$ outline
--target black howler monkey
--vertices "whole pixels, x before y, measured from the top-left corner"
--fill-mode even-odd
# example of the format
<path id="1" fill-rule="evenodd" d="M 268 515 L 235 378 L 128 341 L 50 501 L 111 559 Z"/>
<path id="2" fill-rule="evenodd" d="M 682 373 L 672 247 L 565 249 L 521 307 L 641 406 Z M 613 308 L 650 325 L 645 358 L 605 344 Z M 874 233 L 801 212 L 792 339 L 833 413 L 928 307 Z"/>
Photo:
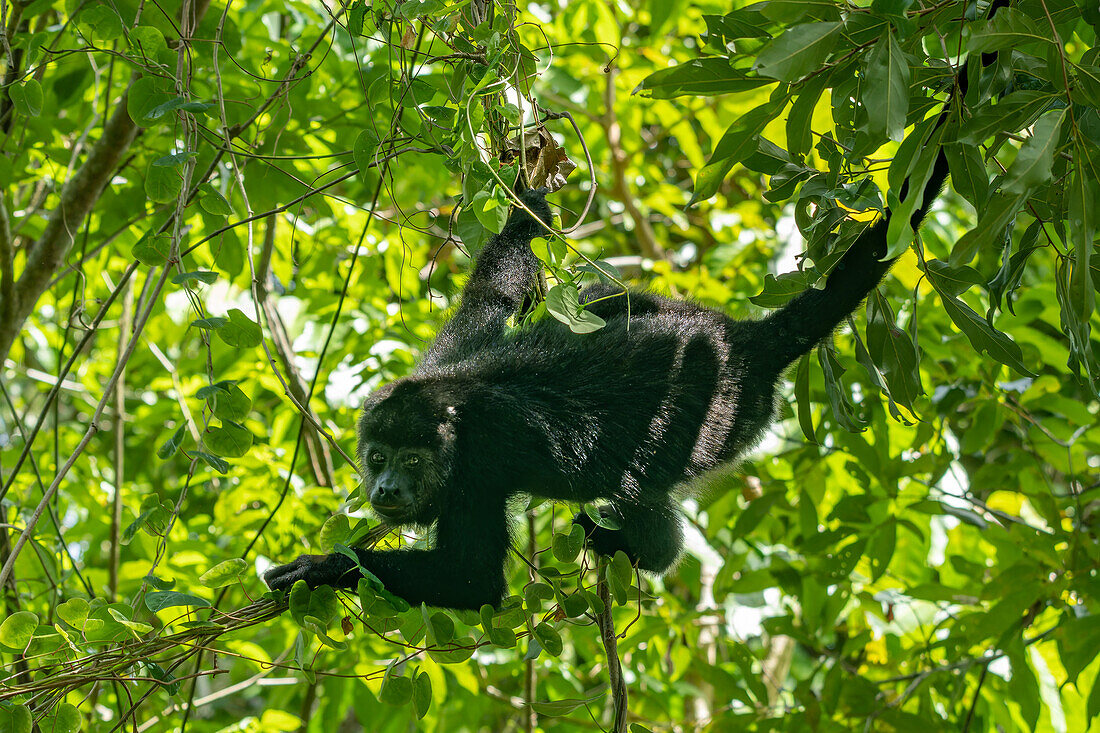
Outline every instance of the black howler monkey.
<path id="1" fill-rule="evenodd" d="M 892 265 L 885 257 L 889 214 L 861 234 L 829 275 L 824 289 L 810 289 L 761 320 L 737 320 L 699 305 L 637 291 L 625 298 L 603 298 L 615 290 L 600 284 L 584 291 L 581 298 L 607 325 L 591 334 L 576 335 L 549 318 L 525 328 L 509 329 L 506 321 L 517 312 L 542 266 L 529 247 L 534 237 L 546 234 L 552 216 L 541 192 L 528 190 L 521 199 L 532 214 L 519 208 L 479 255 L 458 307 L 414 372 L 369 396 L 358 425 L 361 471 L 373 509 L 388 522 L 432 527 L 432 549 L 356 550 L 360 564 L 408 602 L 467 609 L 500 602 L 506 591 L 504 567 L 510 540 L 509 499 L 521 493 L 577 502 L 607 501 L 621 528 L 610 531 L 580 514 L 591 548 L 604 555 L 623 550 L 641 569 L 659 574 L 670 568 L 681 552 L 682 534 L 674 488 L 738 458 L 755 445 L 773 417 L 777 382 L 786 368 L 832 332 L 863 301 Z M 311 586 L 355 587 L 360 574 L 350 557 L 309 555 L 270 570 L 264 578 L 272 589 L 285 589 L 301 578 Z M 947 162 L 941 150 L 910 221 L 916 230 L 947 177 Z"/>

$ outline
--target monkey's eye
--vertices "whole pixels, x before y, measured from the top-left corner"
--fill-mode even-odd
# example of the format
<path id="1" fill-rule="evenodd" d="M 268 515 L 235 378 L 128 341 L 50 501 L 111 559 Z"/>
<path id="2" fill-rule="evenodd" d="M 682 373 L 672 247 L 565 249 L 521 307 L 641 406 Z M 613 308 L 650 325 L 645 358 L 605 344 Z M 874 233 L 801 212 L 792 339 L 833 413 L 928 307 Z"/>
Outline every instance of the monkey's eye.
<path id="1" fill-rule="evenodd" d="M 375 451 L 370 454 L 369 459 L 371 463 L 379 465 L 383 464 L 385 461 L 385 457 L 380 451 Z"/>
<path id="2" fill-rule="evenodd" d="M 419 456 L 413 455 L 407 458 L 405 462 L 407 466 L 412 467 L 417 465 L 420 461 Z"/>

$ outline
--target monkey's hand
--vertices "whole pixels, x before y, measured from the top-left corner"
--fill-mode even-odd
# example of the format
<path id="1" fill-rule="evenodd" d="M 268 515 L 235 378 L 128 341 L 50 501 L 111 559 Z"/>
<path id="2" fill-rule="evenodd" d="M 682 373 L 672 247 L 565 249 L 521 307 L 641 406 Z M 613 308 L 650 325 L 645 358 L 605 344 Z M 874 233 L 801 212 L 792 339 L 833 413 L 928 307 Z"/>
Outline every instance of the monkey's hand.
<path id="1" fill-rule="evenodd" d="M 301 555 L 293 562 L 272 568 L 265 573 L 264 580 L 271 590 L 287 590 L 298 580 L 304 580 L 311 589 L 325 584 L 338 588 L 348 587 L 357 580 L 358 574 L 352 572 L 356 567 L 354 562 L 345 555 L 337 554 L 328 555 Z"/>

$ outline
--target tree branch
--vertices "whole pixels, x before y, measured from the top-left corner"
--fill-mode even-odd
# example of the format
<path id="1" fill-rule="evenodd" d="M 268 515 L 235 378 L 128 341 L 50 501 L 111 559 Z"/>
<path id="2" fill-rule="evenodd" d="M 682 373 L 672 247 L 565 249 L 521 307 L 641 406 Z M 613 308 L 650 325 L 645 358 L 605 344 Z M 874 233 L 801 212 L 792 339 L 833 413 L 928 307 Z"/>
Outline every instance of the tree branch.
<path id="1" fill-rule="evenodd" d="M 50 215 L 43 233 L 29 248 L 22 274 L 15 285 L 16 291 L 11 305 L 4 308 L 4 317 L 0 325 L 0 364 L 6 358 L 25 321 L 48 286 L 53 275 L 63 264 L 78 231 L 116 169 L 120 160 L 134 139 L 138 128 L 126 111 L 127 90 L 120 99 L 100 138 L 95 144 L 81 168 L 66 181 L 62 189 L 59 203 Z"/>

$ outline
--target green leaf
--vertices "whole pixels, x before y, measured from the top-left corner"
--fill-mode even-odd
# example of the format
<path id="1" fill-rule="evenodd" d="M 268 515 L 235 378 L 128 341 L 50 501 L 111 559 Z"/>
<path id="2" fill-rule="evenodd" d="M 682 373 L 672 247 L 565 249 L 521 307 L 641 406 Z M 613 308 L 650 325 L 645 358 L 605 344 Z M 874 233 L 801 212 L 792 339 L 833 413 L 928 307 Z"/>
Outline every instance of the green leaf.
<path id="1" fill-rule="evenodd" d="M 31 733 L 33 720 L 30 710 L 24 705 L 20 704 L 14 705 L 10 703 L 0 703 L 0 733 Z"/>
<path id="2" fill-rule="evenodd" d="M 863 88 L 863 104 L 867 111 L 871 132 L 875 134 L 884 135 L 895 141 L 901 141 L 904 137 L 905 122 L 908 111 L 910 74 L 908 62 L 889 27 L 867 58 L 867 81 Z"/>
<path id="3" fill-rule="evenodd" d="M 88 616 L 90 608 L 88 601 L 82 598 L 72 598 L 57 606 L 56 611 L 58 617 L 70 626 L 78 630 L 82 628 Z"/>
<path id="4" fill-rule="evenodd" d="M 754 67 L 759 74 L 783 81 L 793 82 L 820 67 L 838 41 L 842 24 L 838 22 L 815 22 L 791 26 L 777 38 L 770 42 L 758 53 Z"/>
<path id="5" fill-rule="evenodd" d="M 160 157 L 151 163 L 152 166 L 161 167 L 177 167 L 188 160 L 197 157 L 198 153 L 190 151 L 185 151 Z"/>
<path id="6" fill-rule="evenodd" d="M 172 279 L 173 284 L 181 284 L 185 285 L 195 281 L 199 281 L 210 285 L 218 279 L 218 273 L 210 271 L 192 271 L 176 274 Z"/>
<path id="7" fill-rule="evenodd" d="M 153 26 L 142 25 L 131 29 L 128 35 L 128 40 L 134 52 L 144 58 L 155 60 L 159 54 L 168 51 L 167 43 L 162 32 Z"/>
<path id="8" fill-rule="evenodd" d="M 380 143 L 377 133 L 372 128 L 367 127 L 358 134 L 352 149 L 353 159 L 361 175 L 367 175 L 376 162 L 376 156 Z"/>
<path id="9" fill-rule="evenodd" d="M 37 615 L 28 611 L 18 611 L 6 617 L 0 625 L 0 644 L 11 650 L 20 652 L 24 650 L 30 642 L 39 622 Z"/>
<path id="10" fill-rule="evenodd" d="M 541 622 L 535 626 L 533 632 L 535 637 L 538 641 L 542 648 L 555 657 L 559 656 L 563 652 L 564 645 L 560 635 L 552 626 L 545 622 Z"/>
<path id="11" fill-rule="evenodd" d="M 217 333 L 220 339 L 230 346 L 238 348 L 253 348 L 262 344 L 262 331 L 259 325 L 253 321 L 239 309 L 233 308 L 228 311 L 229 322 L 218 328 Z"/>
<path id="12" fill-rule="evenodd" d="M 186 429 L 182 426 L 175 431 L 173 435 L 158 448 L 157 453 L 158 458 L 165 460 L 174 455 L 178 450 L 183 441 Z"/>
<path id="13" fill-rule="evenodd" d="M 165 691 L 170 695 L 177 695 L 182 684 L 172 674 L 154 662 L 145 659 L 143 665 L 150 676 L 162 683 Z M 220 628 L 215 623 L 215 629 Z"/>
<path id="14" fill-rule="evenodd" d="M 202 451 L 194 450 L 191 454 L 201 460 L 217 472 L 224 475 L 228 472 L 229 466 L 227 462 L 220 458 Z"/>
<path id="15" fill-rule="evenodd" d="M 786 105 L 787 97 L 784 95 L 765 103 L 742 115 L 728 128 L 715 146 L 706 164 L 696 177 L 695 186 L 689 206 L 714 195 L 733 166 L 742 161 L 758 149 L 757 137 L 772 120 L 776 118 Z"/>
<path id="16" fill-rule="evenodd" d="M 978 145 L 999 134 L 1015 132 L 1029 125 L 1045 110 L 1059 100 L 1050 93 L 1031 90 L 1022 90 L 1008 94 L 995 105 L 985 105 L 968 121 L 963 125 L 958 141 Z"/>
<path id="17" fill-rule="evenodd" d="M 43 91 L 41 85 L 37 80 L 32 78 L 20 84 L 14 84 L 8 88 L 8 93 L 15 109 L 19 114 L 29 117 L 38 117 L 42 112 L 44 100 Z"/>
<path id="18" fill-rule="evenodd" d="M 147 170 L 144 188 L 146 194 L 150 200 L 159 203 L 166 203 L 176 200 L 182 190 L 182 179 L 179 171 L 171 167 L 157 166 L 154 162 Z"/>
<path id="19" fill-rule="evenodd" d="M 165 82 L 156 77 L 146 76 L 135 80 L 127 92 L 127 111 L 131 119 L 139 126 L 147 127 L 154 123 L 160 115 L 152 116 L 158 107 L 172 96 L 165 89 Z"/>
<path id="20" fill-rule="evenodd" d="M 1035 187 L 1048 182 L 1061 129 L 1067 110 L 1064 108 L 1043 114 L 1035 123 L 1032 136 L 1024 143 L 1005 176 L 1007 183 L 1002 187 L 1008 193 L 1026 194 Z"/>
<path id="21" fill-rule="evenodd" d="M 775 82 L 771 80 L 748 75 L 744 70 L 734 68 L 727 58 L 705 58 L 692 60 L 653 73 L 644 79 L 634 91 L 656 99 L 668 99 L 683 96 L 706 96 L 740 92 L 755 89 Z"/>
<path id="22" fill-rule="evenodd" d="M 252 403 L 249 397 L 238 387 L 234 384 L 228 384 L 224 391 L 220 390 L 216 391 L 207 398 L 213 414 L 222 421 L 227 421 L 238 423 L 245 419 L 250 412 Z"/>
<path id="23" fill-rule="evenodd" d="M 322 552 L 332 552 L 336 544 L 342 544 L 346 542 L 351 532 L 350 522 L 347 514 L 337 514 L 330 517 L 326 520 L 319 533 L 319 539 Z"/>
<path id="24" fill-rule="evenodd" d="M 254 439 L 252 433 L 245 427 L 235 422 L 223 420 L 222 426 L 208 427 L 203 436 L 203 444 L 215 455 L 233 458 L 244 456 L 250 449 Z"/>
<path id="25" fill-rule="evenodd" d="M 976 144 L 968 143 L 950 143 L 944 146 L 944 152 L 948 161 L 953 188 L 981 212 L 989 198 L 989 179 L 984 160 Z"/>
<path id="26" fill-rule="evenodd" d="M 411 680 L 404 677 L 394 676 L 387 672 L 382 684 L 379 694 L 380 701 L 393 706 L 401 706 L 410 702 L 413 694 L 413 684 Z"/>
<path id="27" fill-rule="evenodd" d="M 127 614 L 132 613 L 131 609 L 127 606 L 124 612 L 114 607 L 108 607 L 107 610 L 110 616 L 116 621 L 130 631 L 133 636 L 137 638 L 152 631 L 153 627 L 148 624 L 131 620 Z"/>
<path id="28" fill-rule="evenodd" d="M 554 318 L 568 326 L 572 332 L 580 334 L 592 332 L 606 326 L 605 321 L 591 312 L 584 310 L 580 304 L 578 291 L 576 285 L 572 283 L 558 283 L 548 293 L 545 300 L 548 310 Z"/>
<path id="29" fill-rule="evenodd" d="M 158 266 L 167 263 L 171 251 L 172 241 L 170 236 L 166 235 L 154 234 L 150 229 L 132 246 L 131 255 L 142 264 L 149 266 Z"/>
<path id="30" fill-rule="evenodd" d="M 151 612 L 157 612 L 165 608 L 181 606 L 194 607 L 207 607 L 211 605 L 208 600 L 194 595 L 175 591 L 151 591 L 145 595 L 145 605 Z"/>
<path id="31" fill-rule="evenodd" d="M 170 112 L 179 110 L 191 113 L 202 113 L 214 107 L 214 104 L 194 101 L 182 96 L 177 96 L 157 104 L 147 114 L 147 118 L 151 120 L 157 120 L 163 117 Z"/>
<path id="32" fill-rule="evenodd" d="M 985 352 L 998 361 L 1027 376 L 1037 376 L 1024 366 L 1022 353 L 1019 346 L 1007 335 L 995 329 L 981 316 L 951 293 L 933 269 L 929 268 L 927 272 L 931 283 L 941 297 L 944 308 L 953 322 L 967 337 L 975 349 L 980 353 Z"/>
<path id="33" fill-rule="evenodd" d="M 347 22 L 347 30 L 352 37 L 357 37 L 363 34 L 364 19 L 366 14 L 367 9 L 365 0 L 355 0 L 348 9 Z"/>
<path id="34" fill-rule="evenodd" d="M 583 706 L 597 702 L 602 697 L 603 693 L 601 689 L 586 699 L 563 699 L 546 702 L 532 702 L 531 706 L 538 714 L 550 717 L 559 717 L 564 716 Z"/>
<path id="35" fill-rule="evenodd" d="M 425 671 L 419 671 L 413 679 L 412 696 L 413 706 L 417 719 L 423 719 L 429 709 L 432 699 L 432 686 L 431 679 Z"/>
<path id="36" fill-rule="evenodd" d="M 218 191 L 209 186 L 204 186 L 199 200 L 200 206 L 209 213 L 216 216 L 229 216 L 234 213 L 230 204 L 226 198 Z"/>
<path id="37" fill-rule="evenodd" d="M 117 12 L 108 4 L 94 4 L 85 7 L 80 13 L 76 20 L 82 28 L 86 28 L 93 41 L 111 41 L 121 37 L 124 31 L 123 23 Z"/>
<path id="38" fill-rule="evenodd" d="M 229 323 L 229 319 L 222 317 L 208 317 L 206 318 L 196 319 L 189 324 L 193 327 L 204 330 L 217 330 L 222 328 Z"/>
<path id="39" fill-rule="evenodd" d="M 71 704 L 62 702 L 56 708 L 45 715 L 39 726 L 42 733 L 75 733 L 81 729 L 82 720 L 77 707 Z M 0 730 L 3 730 L 3 726 L 0 722 Z M 0 720 L 2 720 L 2 713 L 0 713 Z"/>
<path id="40" fill-rule="evenodd" d="M 572 524 L 569 533 L 561 533 L 554 535 L 552 546 L 554 557 L 561 562 L 570 563 L 575 561 L 583 546 L 584 540 L 584 531 L 580 525 Z"/>
<path id="41" fill-rule="evenodd" d="M 975 227 L 964 235 L 952 248 L 949 261 L 954 267 L 971 261 L 977 253 L 999 244 L 1006 235 L 1006 230 L 1026 201 L 1027 195 L 1020 193 L 1012 195 L 996 194 L 990 201 Z"/>
<path id="42" fill-rule="evenodd" d="M 866 553 L 871 564 L 871 582 L 876 581 L 884 574 L 895 552 L 896 540 L 896 519 L 890 518 L 881 526 L 875 532 L 868 543 Z"/>
<path id="43" fill-rule="evenodd" d="M 1037 23 L 1020 10 L 1010 7 L 1001 7 L 990 19 L 973 24 L 969 46 L 970 53 L 987 53 L 1012 48 L 1031 43 L 1049 44 L 1053 41 L 1044 31 L 1049 32 L 1049 28 Z"/>
<path id="44" fill-rule="evenodd" d="M 210 588 L 219 588 L 236 582 L 239 577 L 248 567 L 246 561 L 240 558 L 232 558 L 216 565 L 201 575 L 198 581 L 204 586 Z"/>

